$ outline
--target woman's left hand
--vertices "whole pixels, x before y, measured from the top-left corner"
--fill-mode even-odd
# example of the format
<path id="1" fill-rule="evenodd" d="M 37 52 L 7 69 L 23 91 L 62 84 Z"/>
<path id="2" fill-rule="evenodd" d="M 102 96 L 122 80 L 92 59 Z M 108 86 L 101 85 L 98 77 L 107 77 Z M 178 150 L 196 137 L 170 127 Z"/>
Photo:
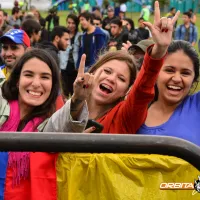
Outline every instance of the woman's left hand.
<path id="1" fill-rule="evenodd" d="M 172 36 L 174 27 L 174 25 L 179 17 L 180 11 L 177 11 L 177 12 L 173 18 L 162 17 L 161 19 L 160 14 L 159 2 L 157 1 L 155 1 L 154 22 L 152 25 L 150 22 L 143 22 L 149 29 L 151 32 L 153 40 L 155 43 L 154 47 L 153 48 L 151 56 L 155 58 L 160 58 L 164 56 L 166 54 L 168 47 L 170 44 L 172 40 Z"/>

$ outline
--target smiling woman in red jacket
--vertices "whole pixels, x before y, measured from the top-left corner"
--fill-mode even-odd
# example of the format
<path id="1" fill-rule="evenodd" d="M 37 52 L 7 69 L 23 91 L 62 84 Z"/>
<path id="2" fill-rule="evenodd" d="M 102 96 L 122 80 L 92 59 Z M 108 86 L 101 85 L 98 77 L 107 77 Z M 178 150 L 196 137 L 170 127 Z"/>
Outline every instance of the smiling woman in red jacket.
<path id="1" fill-rule="evenodd" d="M 127 53 L 121 51 L 117 52 L 111 52 L 106 54 L 99 59 L 95 65 L 91 68 L 90 73 L 93 73 L 95 77 L 92 92 L 88 100 L 87 101 L 89 109 L 89 118 L 96 120 L 104 126 L 103 133 L 121 133 L 134 134 L 145 121 L 147 114 L 148 104 L 153 100 L 154 94 L 154 87 L 159 71 L 163 64 L 164 59 L 172 39 L 173 26 L 179 16 L 179 12 L 176 13 L 175 18 L 171 19 L 164 17 L 160 18 L 160 13 L 159 4 L 156 0 L 155 5 L 154 25 L 149 22 L 143 22 L 151 31 L 154 42 L 154 46 L 150 46 L 147 50 L 141 70 L 135 81 L 136 70 L 133 62 Z M 135 82 L 129 93 L 126 100 L 121 101 L 125 96 L 133 82 Z"/>

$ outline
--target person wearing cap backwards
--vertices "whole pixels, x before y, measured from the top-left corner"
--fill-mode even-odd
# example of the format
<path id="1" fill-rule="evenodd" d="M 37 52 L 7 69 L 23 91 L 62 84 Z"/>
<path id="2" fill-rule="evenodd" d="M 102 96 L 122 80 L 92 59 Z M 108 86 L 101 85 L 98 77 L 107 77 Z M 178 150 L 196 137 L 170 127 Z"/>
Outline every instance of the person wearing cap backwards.
<path id="1" fill-rule="evenodd" d="M 2 43 L 2 48 L 1 55 L 3 59 L 5 64 L 1 66 L 0 67 L 0 68 L 3 72 L 6 78 L 6 80 L 9 76 L 13 67 L 18 59 L 23 55 L 28 47 L 30 47 L 30 40 L 28 36 L 25 31 L 18 29 L 11 29 L 11 30 L 7 32 L 0 38 L 0 42 Z"/>
<path id="2" fill-rule="evenodd" d="M 122 45 L 124 46 L 120 49 L 123 50 L 125 50 L 129 52 L 129 54 L 133 55 L 136 62 L 135 62 L 137 70 L 140 71 L 142 64 L 143 64 L 144 56 L 148 47 L 154 44 L 154 41 L 149 39 L 145 39 L 147 40 L 143 40 L 137 43 L 138 44 L 133 44 L 129 41 L 126 42 L 128 43 L 123 43 Z"/>
<path id="3" fill-rule="evenodd" d="M 138 43 L 133 45 L 128 48 L 128 52 L 132 55 L 133 55 L 136 62 L 136 66 L 138 70 L 140 70 L 144 59 L 144 56 L 148 47 L 153 44 L 154 44 L 154 41 L 152 40 L 146 39 L 148 40 L 143 40 L 139 42 Z"/>

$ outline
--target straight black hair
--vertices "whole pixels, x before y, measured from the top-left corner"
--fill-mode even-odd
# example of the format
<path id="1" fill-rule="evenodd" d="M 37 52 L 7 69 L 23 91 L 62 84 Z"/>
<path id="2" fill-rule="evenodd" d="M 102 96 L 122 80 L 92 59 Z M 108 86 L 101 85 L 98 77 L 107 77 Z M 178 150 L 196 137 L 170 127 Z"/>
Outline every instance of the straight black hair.
<path id="1" fill-rule="evenodd" d="M 193 83 L 198 83 L 199 71 L 199 66 L 200 64 L 198 54 L 194 48 L 189 42 L 182 40 L 176 40 L 172 42 L 168 48 L 168 55 L 172 54 L 178 51 L 183 51 L 191 60 L 193 64 L 195 76 L 194 77 Z M 156 84 L 155 86 L 155 96 L 153 102 L 158 100 L 158 96 L 159 92 Z"/>
<path id="2" fill-rule="evenodd" d="M 58 67 L 56 63 L 52 57 L 45 51 L 41 49 L 33 49 L 28 51 L 27 51 L 18 61 L 15 65 L 7 81 L 5 81 L 2 87 L 2 95 L 7 101 L 18 100 L 20 94 L 19 93 L 18 85 L 21 73 L 23 67 L 26 62 L 33 58 L 36 58 L 46 63 L 49 67 L 52 73 L 52 87 L 51 92 L 47 100 L 41 105 L 37 106 L 28 114 L 21 120 L 20 125 L 20 131 L 24 128 L 27 123 L 35 117 L 44 117 L 44 119 L 52 115 L 55 111 L 55 105 L 56 99 L 58 95 L 59 89 L 59 74 Z M 35 66 L 38 67 L 40 66 Z"/>

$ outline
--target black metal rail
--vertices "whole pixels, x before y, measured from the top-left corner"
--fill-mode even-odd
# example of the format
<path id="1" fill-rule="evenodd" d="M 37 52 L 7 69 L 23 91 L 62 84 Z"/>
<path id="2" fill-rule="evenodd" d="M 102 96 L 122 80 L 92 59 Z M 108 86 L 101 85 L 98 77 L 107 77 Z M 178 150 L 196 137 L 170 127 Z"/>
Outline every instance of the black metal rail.
<path id="1" fill-rule="evenodd" d="M 58 133 L 5 133 L 1 132 L 0 137 L 0 151 L 20 151 L 43 152 L 79 152 L 102 153 L 131 153 L 150 154 L 154 154 L 169 155 L 181 158 L 186 161 L 190 163 L 200 171 L 200 148 L 192 143 L 178 138 L 173 137 L 161 136 L 127 135 L 123 134 L 119 135 L 111 134 L 100 134 Z"/>

